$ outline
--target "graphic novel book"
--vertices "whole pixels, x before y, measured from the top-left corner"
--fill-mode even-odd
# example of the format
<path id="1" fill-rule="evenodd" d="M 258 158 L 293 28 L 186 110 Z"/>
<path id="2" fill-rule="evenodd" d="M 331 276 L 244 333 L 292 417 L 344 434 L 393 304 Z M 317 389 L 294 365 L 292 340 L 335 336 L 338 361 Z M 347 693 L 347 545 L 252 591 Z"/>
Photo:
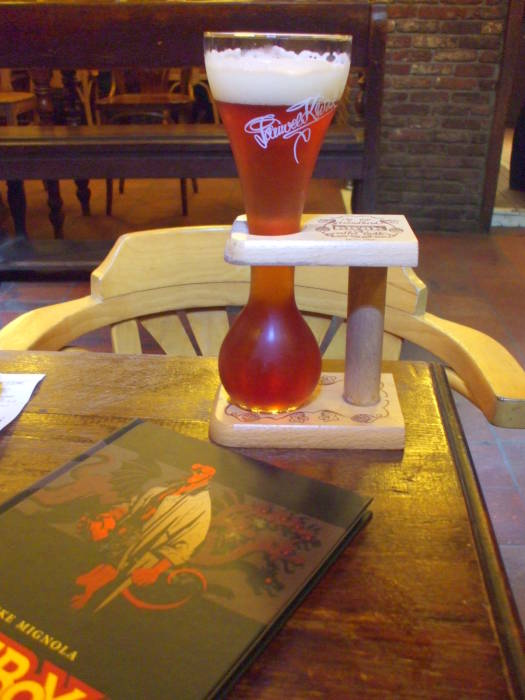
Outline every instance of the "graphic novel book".
<path id="1" fill-rule="evenodd" d="M 197 700 L 222 696 L 280 626 L 369 517 L 369 498 L 253 460 L 207 442 L 196 440 L 148 422 L 135 421 L 0 507 L 0 696 L 73 700 L 108 698 L 112 700 L 155 699 Z"/>

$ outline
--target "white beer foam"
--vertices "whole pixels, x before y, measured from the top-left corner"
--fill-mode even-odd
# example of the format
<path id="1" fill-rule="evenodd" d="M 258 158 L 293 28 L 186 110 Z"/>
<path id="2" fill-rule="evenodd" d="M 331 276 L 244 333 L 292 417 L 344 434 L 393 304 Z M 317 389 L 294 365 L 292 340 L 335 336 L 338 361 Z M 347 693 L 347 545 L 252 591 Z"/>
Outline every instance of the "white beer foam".
<path id="1" fill-rule="evenodd" d="M 289 105 L 317 96 L 330 101 L 336 101 L 340 99 L 346 83 L 350 66 L 349 57 L 343 53 L 332 56 L 308 51 L 297 53 L 275 46 L 269 46 L 249 50 L 233 49 L 218 50 L 214 49 L 205 53 L 205 67 L 212 92 L 216 100 L 238 104 Z"/>

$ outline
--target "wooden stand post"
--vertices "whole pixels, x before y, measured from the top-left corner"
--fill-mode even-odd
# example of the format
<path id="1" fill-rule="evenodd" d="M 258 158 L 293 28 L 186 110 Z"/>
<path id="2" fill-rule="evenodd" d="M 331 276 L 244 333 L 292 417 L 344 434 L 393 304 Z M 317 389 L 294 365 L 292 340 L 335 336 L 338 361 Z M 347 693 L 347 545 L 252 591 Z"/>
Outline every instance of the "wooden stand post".
<path id="1" fill-rule="evenodd" d="M 224 389 L 220 387 L 210 422 L 210 438 L 223 445 L 245 447 L 400 449 L 404 446 L 405 433 L 403 418 L 392 375 L 381 374 L 381 365 L 387 274 L 388 266 L 417 266 L 418 248 L 417 241 L 404 216 L 394 215 L 324 215 L 309 220 L 300 233 L 284 236 L 253 236 L 248 233 L 245 217 L 240 217 L 234 222 L 224 258 L 233 264 L 291 266 L 304 265 L 349 266 L 348 307 L 345 373 L 322 374 L 318 392 L 305 405 L 294 411 L 275 415 L 250 412 L 231 404 Z"/>
<path id="2" fill-rule="evenodd" d="M 348 310 L 346 341 L 345 374 L 343 397 L 348 403 L 363 406 L 371 406 L 379 401 L 379 391 L 381 370 L 387 268 L 375 268 L 355 267 L 349 269 Z"/>

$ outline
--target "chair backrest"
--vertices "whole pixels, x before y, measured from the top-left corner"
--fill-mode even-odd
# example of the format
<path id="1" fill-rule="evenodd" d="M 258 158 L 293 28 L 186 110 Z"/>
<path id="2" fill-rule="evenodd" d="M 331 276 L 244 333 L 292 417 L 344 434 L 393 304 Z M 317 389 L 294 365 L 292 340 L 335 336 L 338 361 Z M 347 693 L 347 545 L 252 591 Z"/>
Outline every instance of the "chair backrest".
<path id="1" fill-rule="evenodd" d="M 191 87 L 191 68 L 147 68 L 137 67 L 128 69 L 116 69 L 111 72 L 112 84 L 109 94 L 140 93 L 162 94 L 176 91 L 182 94 L 189 94 Z"/>
<path id="2" fill-rule="evenodd" d="M 12 321 L 10 337 L 16 343 L 16 335 L 26 348 L 56 350 L 68 345 L 85 334 L 101 327 L 110 326 L 114 351 L 121 353 L 138 353 L 151 348 L 151 338 L 165 353 L 186 356 L 198 354 L 215 356 L 236 313 L 247 302 L 249 286 L 249 267 L 232 265 L 224 262 L 224 249 L 230 226 L 196 226 L 131 233 L 120 237 L 102 264 L 91 275 L 91 296 L 28 312 L 23 330 Z M 343 358 L 345 353 L 345 320 L 347 310 L 348 268 L 298 267 L 296 271 L 296 299 L 327 358 Z M 387 305 L 413 313 L 423 313 L 426 302 L 426 288 L 411 270 L 392 268 L 388 274 Z M 388 335 L 385 344 L 385 358 L 392 359 L 399 355 L 400 340 Z M 12 347 L 4 333 L 4 347 Z"/>
<path id="3" fill-rule="evenodd" d="M 156 230 L 127 234 L 119 238 L 102 264 L 92 273 L 90 296 L 26 312 L 0 330 L 0 350 L 59 350 L 97 328 L 111 326 L 114 351 L 124 353 L 142 352 L 142 339 L 148 344 L 153 340 L 168 353 L 182 355 L 216 355 L 229 324 L 238 307 L 245 304 L 248 294 L 249 268 L 224 263 L 224 248 L 230 227 L 214 226 Z M 452 369 L 447 372 L 452 385 L 476 404 L 492 423 L 506 427 L 525 427 L 525 371 L 506 349 L 492 338 L 476 330 L 426 313 L 427 289 L 411 269 L 391 267 L 388 271 L 383 352 L 384 359 L 396 359 L 404 338 L 429 351 Z M 347 309 L 348 268 L 298 267 L 296 271 L 296 300 L 319 341 L 325 357 L 343 358 L 345 353 L 345 330 L 343 324 Z"/>

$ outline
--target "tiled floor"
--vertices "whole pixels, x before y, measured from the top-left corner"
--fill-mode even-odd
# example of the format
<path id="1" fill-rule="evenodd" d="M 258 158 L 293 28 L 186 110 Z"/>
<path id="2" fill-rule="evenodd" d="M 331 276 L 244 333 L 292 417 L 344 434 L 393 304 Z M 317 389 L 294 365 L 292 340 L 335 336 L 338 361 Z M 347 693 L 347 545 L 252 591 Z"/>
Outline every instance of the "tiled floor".
<path id="1" fill-rule="evenodd" d="M 429 289 L 429 311 L 489 333 L 505 345 L 525 368 L 525 325 L 522 321 L 525 304 L 525 229 L 493 229 L 490 235 L 432 235 L 419 233 L 420 247 L 419 275 L 427 282 Z M 181 215 L 177 183 L 170 181 L 128 181 L 123 195 L 116 195 L 113 218 L 104 216 L 104 182 L 92 182 L 92 217 L 82 217 L 72 183 L 62 184 L 67 216 L 65 236 L 79 239 L 98 236 L 114 239 L 122 232 L 185 223 L 229 223 L 243 208 L 237 181 L 201 180 L 198 193 L 190 195 L 190 217 L 185 221 Z M 479 411 L 461 397 L 456 396 L 458 406 L 476 468 L 520 612 L 525 621 L 525 430 L 498 429 L 488 424 Z M 27 309 L 81 296 L 87 292 L 86 281 L 0 281 L 0 326 Z M 51 228 L 48 222 L 45 195 L 41 183 L 28 183 L 28 227 L 33 237 L 51 237 Z M 337 182 L 316 182 L 311 189 L 306 211 L 344 211 Z M 93 349 L 107 349 L 107 336 L 98 334 L 93 340 Z M 417 349 L 408 347 L 407 356 L 419 356 Z M 6 193 L 2 183 L 0 191 L 5 202 Z"/>

